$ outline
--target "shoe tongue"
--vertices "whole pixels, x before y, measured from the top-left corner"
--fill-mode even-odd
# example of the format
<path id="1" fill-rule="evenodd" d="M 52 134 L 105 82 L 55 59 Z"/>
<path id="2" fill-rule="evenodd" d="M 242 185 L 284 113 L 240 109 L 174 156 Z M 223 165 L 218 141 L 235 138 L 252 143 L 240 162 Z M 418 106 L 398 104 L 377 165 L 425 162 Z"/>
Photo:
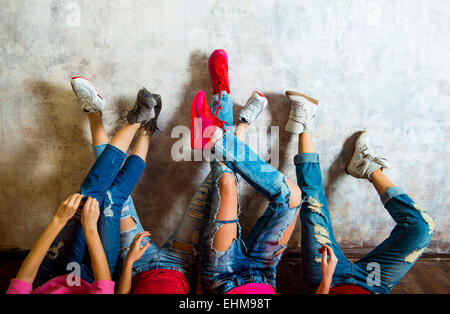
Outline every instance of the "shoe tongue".
<path id="1" fill-rule="evenodd" d="M 215 66 L 215 71 L 217 75 L 219 80 L 225 80 L 226 82 L 228 75 L 228 69 L 226 65 L 227 64 L 221 63 L 216 63 Z"/>

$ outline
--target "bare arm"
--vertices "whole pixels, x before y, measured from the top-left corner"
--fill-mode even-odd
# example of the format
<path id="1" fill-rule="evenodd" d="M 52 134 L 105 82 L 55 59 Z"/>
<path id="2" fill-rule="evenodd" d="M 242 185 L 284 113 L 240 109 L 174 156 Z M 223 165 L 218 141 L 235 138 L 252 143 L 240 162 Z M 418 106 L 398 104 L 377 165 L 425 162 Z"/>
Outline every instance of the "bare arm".
<path id="1" fill-rule="evenodd" d="M 83 231 L 85 236 L 88 249 L 90 254 L 92 269 L 95 281 L 102 280 L 111 280 L 111 276 L 106 256 L 98 233 L 97 224 L 99 213 L 99 204 L 96 199 L 89 197 L 84 206 L 81 221 L 82 221 Z"/>
<path id="2" fill-rule="evenodd" d="M 119 282 L 118 287 L 116 293 L 119 294 L 129 294 L 131 290 L 132 276 L 132 269 L 133 263 L 129 262 L 130 261 L 125 260 Z"/>
<path id="3" fill-rule="evenodd" d="M 120 279 L 116 293 L 121 294 L 129 294 L 131 290 L 132 276 L 132 268 L 135 261 L 139 260 L 144 253 L 151 244 L 151 241 L 147 242 L 142 248 L 141 245 L 142 241 L 144 241 L 144 237 L 150 236 L 150 232 L 145 231 L 144 232 L 138 233 L 135 238 L 125 259 Z"/>
<path id="4" fill-rule="evenodd" d="M 325 281 L 322 278 L 322 280 L 317 290 L 316 289 L 316 294 L 329 294 L 330 286 L 331 286 L 331 282 Z"/>
<path id="5" fill-rule="evenodd" d="M 33 283 L 40 266 L 50 246 L 58 234 L 76 211 L 83 197 L 83 195 L 77 193 L 70 196 L 64 201 L 63 201 L 49 224 L 43 233 L 36 242 L 22 264 L 16 277 L 16 279 L 25 281 L 31 284 Z"/>

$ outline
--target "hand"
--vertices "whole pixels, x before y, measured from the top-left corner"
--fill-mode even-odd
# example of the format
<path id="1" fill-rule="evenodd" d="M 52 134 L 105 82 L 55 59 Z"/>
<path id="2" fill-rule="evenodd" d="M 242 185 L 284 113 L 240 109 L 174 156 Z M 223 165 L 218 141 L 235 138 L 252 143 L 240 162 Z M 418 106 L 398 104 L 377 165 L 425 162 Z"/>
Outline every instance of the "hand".
<path id="1" fill-rule="evenodd" d="M 99 203 L 95 198 L 89 197 L 88 198 L 83 208 L 82 214 L 81 217 L 81 222 L 84 230 L 87 231 L 93 230 L 97 230 L 97 223 L 99 216 L 100 213 L 99 208 Z"/>
<path id="2" fill-rule="evenodd" d="M 140 244 L 144 241 L 144 237 L 148 237 L 151 235 L 148 231 L 144 231 L 137 234 L 132 243 L 130 247 L 129 251 L 127 255 L 126 260 L 132 264 L 136 261 L 139 260 L 144 253 L 151 244 L 151 241 L 147 242 L 142 248 Z"/>
<path id="3" fill-rule="evenodd" d="M 66 200 L 61 203 L 54 216 L 54 217 L 57 221 L 62 223 L 64 224 L 73 217 L 79 206 L 84 195 L 77 193 L 70 195 Z"/>
<path id="4" fill-rule="evenodd" d="M 335 255 L 332 248 L 328 245 L 322 244 L 322 247 L 318 249 L 319 253 L 322 254 L 321 268 L 322 276 L 322 281 L 324 281 L 329 284 L 331 284 L 332 279 L 338 260 Z M 328 256 L 329 254 L 329 258 L 328 260 Z"/>

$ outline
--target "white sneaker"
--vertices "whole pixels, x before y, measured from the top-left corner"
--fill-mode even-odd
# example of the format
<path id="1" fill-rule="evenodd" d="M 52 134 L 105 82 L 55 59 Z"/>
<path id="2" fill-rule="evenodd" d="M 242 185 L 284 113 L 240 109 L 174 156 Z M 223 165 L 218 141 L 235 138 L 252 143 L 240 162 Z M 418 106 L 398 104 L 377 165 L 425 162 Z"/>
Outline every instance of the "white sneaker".
<path id="1" fill-rule="evenodd" d="M 247 100 L 246 104 L 241 111 L 239 115 L 239 121 L 244 123 L 249 124 L 253 123 L 268 104 L 268 101 L 266 97 L 260 93 L 255 90 L 251 95 L 249 99 Z"/>
<path id="2" fill-rule="evenodd" d="M 357 139 L 355 143 L 354 150 L 353 154 L 346 167 L 346 172 L 356 178 L 362 178 L 370 180 L 370 176 L 375 170 L 380 169 L 389 168 L 389 165 L 386 159 L 376 156 L 372 150 L 369 145 L 369 139 L 368 132 L 364 131 Z"/>
<path id="3" fill-rule="evenodd" d="M 290 101 L 291 107 L 289 119 L 285 127 L 285 131 L 295 134 L 299 134 L 303 132 L 308 132 L 312 131 L 314 119 L 317 111 L 318 105 L 318 101 L 312 98 L 297 92 L 288 90 L 284 93 Z"/>
<path id="4" fill-rule="evenodd" d="M 106 103 L 104 97 L 99 93 L 96 90 L 92 84 L 86 78 L 77 76 L 79 77 L 71 77 L 71 85 L 74 92 L 80 101 L 83 111 L 91 113 L 96 112 L 100 111 L 100 112 L 104 110 Z"/>

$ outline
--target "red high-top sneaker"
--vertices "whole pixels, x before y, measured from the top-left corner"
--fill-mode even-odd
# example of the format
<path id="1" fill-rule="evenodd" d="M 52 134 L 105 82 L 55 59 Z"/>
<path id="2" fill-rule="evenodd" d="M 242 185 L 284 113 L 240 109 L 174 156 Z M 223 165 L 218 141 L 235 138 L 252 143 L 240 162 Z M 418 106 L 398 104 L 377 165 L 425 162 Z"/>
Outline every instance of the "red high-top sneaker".
<path id="1" fill-rule="evenodd" d="M 213 92 L 215 94 L 225 91 L 230 95 L 230 90 L 228 74 L 228 57 L 224 49 L 216 49 L 211 55 L 209 59 L 208 65 L 212 84 Z"/>
<path id="2" fill-rule="evenodd" d="M 191 110 L 191 148 L 195 150 L 198 149 L 203 149 L 208 144 L 208 146 L 212 146 L 211 140 L 214 133 L 219 127 L 222 131 L 227 123 L 214 117 L 207 102 L 205 92 L 200 90 L 195 96 L 192 103 Z"/>

